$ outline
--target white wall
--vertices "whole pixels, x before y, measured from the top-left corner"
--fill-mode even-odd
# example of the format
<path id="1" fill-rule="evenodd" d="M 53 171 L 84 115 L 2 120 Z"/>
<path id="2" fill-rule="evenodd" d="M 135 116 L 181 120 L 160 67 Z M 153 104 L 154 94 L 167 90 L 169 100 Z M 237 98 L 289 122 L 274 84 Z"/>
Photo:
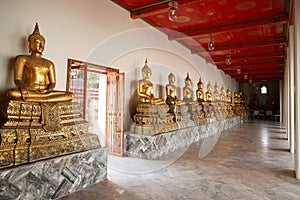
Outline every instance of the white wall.
<path id="1" fill-rule="evenodd" d="M 44 57 L 53 61 L 56 65 L 57 83 L 56 90 L 65 90 L 66 72 L 66 66 L 67 58 L 72 58 L 118 68 L 125 73 L 125 129 L 129 127 L 130 121 L 129 105 L 136 88 L 136 81 L 141 78 L 141 69 L 147 57 L 153 74 L 151 79 L 155 84 L 157 97 L 164 97 L 164 87 L 167 83 L 167 76 L 172 71 L 176 76 L 178 89 L 178 96 L 181 97 L 182 89 L 186 73 L 189 72 L 195 89 L 200 76 L 206 85 L 209 80 L 213 86 L 216 82 L 220 86 L 230 87 L 232 91 L 237 90 L 238 84 L 228 76 L 221 73 L 212 64 L 206 64 L 198 55 L 191 55 L 189 50 L 174 41 L 168 41 L 167 36 L 140 20 L 131 20 L 128 12 L 110 1 L 104 0 L 50 0 L 46 1 L 34 0 L 0 0 L 0 20 L 1 30 L 0 45 L 0 66 L 1 70 L 0 81 L 0 94 L 4 94 L 7 89 L 14 87 L 12 62 L 14 57 L 19 54 L 29 54 L 26 44 L 28 35 L 32 33 L 35 23 L 38 21 L 41 33 L 46 39 Z"/>

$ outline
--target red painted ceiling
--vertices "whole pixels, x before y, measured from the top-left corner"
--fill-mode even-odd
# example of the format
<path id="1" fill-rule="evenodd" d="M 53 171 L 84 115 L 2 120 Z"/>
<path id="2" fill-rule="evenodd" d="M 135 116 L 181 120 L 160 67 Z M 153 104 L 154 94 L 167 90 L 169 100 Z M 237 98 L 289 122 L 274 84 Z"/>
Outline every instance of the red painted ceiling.
<path id="1" fill-rule="evenodd" d="M 141 18 L 152 26 L 162 30 L 168 36 L 169 40 L 176 41 L 189 48 L 192 54 L 197 54 L 205 59 L 207 63 L 214 63 L 221 70 L 239 82 L 253 82 L 275 80 L 279 80 L 283 79 L 284 70 L 286 55 L 286 51 L 288 24 L 290 20 L 291 0 L 177 0 L 179 9 L 176 11 L 177 20 L 173 22 L 169 20 L 169 2 L 172 0 L 111 0 L 130 12 L 130 17 L 133 19 Z M 211 38 L 214 43 L 214 50 L 208 51 L 208 43 Z M 230 59 L 231 63 L 226 63 L 226 58 Z"/>

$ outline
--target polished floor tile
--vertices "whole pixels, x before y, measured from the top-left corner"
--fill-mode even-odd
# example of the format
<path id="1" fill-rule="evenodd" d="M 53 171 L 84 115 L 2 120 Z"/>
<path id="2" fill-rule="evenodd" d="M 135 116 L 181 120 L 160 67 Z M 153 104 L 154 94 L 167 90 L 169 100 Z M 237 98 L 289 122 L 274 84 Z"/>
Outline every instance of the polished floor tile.
<path id="1" fill-rule="evenodd" d="M 100 199 L 111 200 L 146 200 L 150 199 L 161 200 L 208 200 L 212 199 L 221 200 L 231 200 L 235 199 L 250 200 L 257 200 L 264 199 L 277 200 L 286 199 L 284 200 L 300 199 L 300 181 L 295 179 L 294 166 L 294 155 L 289 153 L 287 136 L 284 128 L 279 122 L 263 121 L 250 121 L 207 139 L 201 142 L 196 142 L 186 149 L 175 152 L 159 160 L 152 161 L 139 159 L 125 158 L 120 158 L 112 156 L 108 156 L 108 180 L 102 182 L 60 199 L 62 200 L 79 200 L 83 199 L 96 200 Z"/>

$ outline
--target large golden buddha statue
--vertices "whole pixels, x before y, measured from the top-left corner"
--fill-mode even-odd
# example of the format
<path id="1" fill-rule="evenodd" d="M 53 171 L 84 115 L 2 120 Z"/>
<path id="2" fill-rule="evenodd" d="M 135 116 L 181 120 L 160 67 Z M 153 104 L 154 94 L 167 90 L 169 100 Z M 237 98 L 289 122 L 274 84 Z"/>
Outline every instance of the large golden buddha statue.
<path id="1" fill-rule="evenodd" d="M 55 91 L 54 89 L 56 82 L 54 64 L 49 60 L 42 58 L 45 42 L 44 38 L 39 31 L 38 24 L 36 24 L 34 31 L 28 38 L 28 43 L 30 55 L 20 55 L 16 57 L 14 80 L 18 88 L 9 90 L 7 94 L 10 99 L 7 103 L 0 106 L 0 113 L 5 117 L 1 117 L 0 138 L 0 169 L 54 157 L 101 147 L 99 139 L 97 135 L 90 132 L 90 123 L 81 117 L 82 109 L 81 103 L 71 102 L 73 94 L 69 92 Z"/>
<path id="2" fill-rule="evenodd" d="M 197 101 L 200 103 L 204 102 L 204 93 L 203 91 L 204 85 L 200 77 L 198 84 L 197 82 L 197 85 L 198 89 L 196 91 Z"/>
<path id="3" fill-rule="evenodd" d="M 164 99 L 156 98 L 154 97 L 153 86 L 152 82 L 149 80 L 151 76 L 151 69 L 148 65 L 147 63 L 147 59 L 146 58 L 144 67 L 142 69 L 142 73 L 143 79 L 139 80 L 138 83 L 138 88 L 137 92 L 140 97 L 140 102 L 154 104 L 161 104 L 165 103 Z"/>
<path id="4" fill-rule="evenodd" d="M 8 97 L 13 100 L 25 101 L 32 102 L 67 102 L 72 100 L 73 95 L 69 92 L 57 91 L 53 91 L 56 83 L 55 72 L 55 68 L 53 62 L 41 57 L 43 52 L 45 44 L 45 38 L 41 35 L 39 30 L 37 22 L 35 28 L 33 32 L 28 38 L 28 43 L 29 51 L 32 55 L 20 55 L 16 57 L 15 65 L 14 80 L 18 88 L 12 89 L 7 92 Z"/>

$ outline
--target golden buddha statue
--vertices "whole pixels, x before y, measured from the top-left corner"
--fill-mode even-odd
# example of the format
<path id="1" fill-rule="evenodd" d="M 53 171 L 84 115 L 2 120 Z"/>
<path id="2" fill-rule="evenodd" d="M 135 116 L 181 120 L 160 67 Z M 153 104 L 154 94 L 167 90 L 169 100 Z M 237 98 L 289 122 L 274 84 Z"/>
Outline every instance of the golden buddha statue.
<path id="1" fill-rule="evenodd" d="M 178 105 L 183 104 L 183 102 L 178 100 L 176 94 L 177 94 L 176 91 L 176 86 L 174 84 L 176 80 L 175 81 L 175 77 L 173 73 L 170 73 L 168 77 L 169 82 L 170 83 L 166 85 L 166 94 L 167 98 L 166 99 L 166 103 L 169 105 Z"/>
<path id="2" fill-rule="evenodd" d="M 239 102 L 242 104 L 245 104 L 245 100 L 243 94 L 242 90 L 241 92 L 240 90 L 238 94 L 239 98 Z"/>
<path id="3" fill-rule="evenodd" d="M 221 91 L 220 97 L 220 101 L 225 102 L 226 94 L 225 95 L 225 90 L 224 86 L 222 86 Z"/>
<path id="4" fill-rule="evenodd" d="M 152 68 L 148 67 L 147 60 L 146 58 L 144 67 L 142 69 L 142 73 L 143 79 L 139 80 L 137 85 L 138 89 L 137 92 L 140 97 L 140 102 L 154 104 L 161 104 L 165 103 L 164 99 L 156 98 L 154 96 L 153 89 L 153 85 L 151 81 L 149 80 L 151 76 L 151 69 Z"/>
<path id="5" fill-rule="evenodd" d="M 219 88 L 217 84 L 215 82 L 214 88 L 214 92 L 213 94 L 214 98 L 215 103 L 216 102 L 220 101 L 220 99 Z"/>
<path id="6" fill-rule="evenodd" d="M 239 99 L 239 95 L 237 91 L 235 91 L 234 94 L 234 104 L 239 104 L 240 103 Z"/>
<path id="7" fill-rule="evenodd" d="M 206 102 L 212 102 L 212 88 L 210 82 L 209 82 L 207 86 L 207 90 L 205 94 L 206 98 Z"/>
<path id="8" fill-rule="evenodd" d="M 198 89 L 196 91 L 197 100 L 200 104 L 201 103 L 204 101 L 204 94 L 203 89 L 204 85 L 200 77 L 198 84 L 197 82 L 197 85 Z"/>
<path id="9" fill-rule="evenodd" d="M 56 85 L 55 68 L 53 62 L 41 57 L 44 49 L 45 42 L 45 38 L 41 35 L 39 31 L 38 25 L 36 22 L 35 28 L 32 34 L 28 38 L 28 42 L 29 52 L 32 55 L 20 55 L 16 57 L 15 65 L 14 80 L 18 88 L 12 89 L 7 92 L 8 97 L 13 100 L 25 101 L 32 102 L 66 102 L 71 101 L 73 97 L 72 93 L 68 92 L 58 91 L 54 91 L 55 83 Z"/>
<path id="10" fill-rule="evenodd" d="M 189 73 L 187 73 L 187 77 L 185 79 L 185 86 L 183 88 L 183 101 L 188 103 L 192 103 L 193 101 L 193 91 L 191 87 L 191 80 L 189 76 Z"/>
<path id="11" fill-rule="evenodd" d="M 231 103 L 231 91 L 229 87 L 226 92 L 226 96 L 225 100 L 227 103 Z"/>

